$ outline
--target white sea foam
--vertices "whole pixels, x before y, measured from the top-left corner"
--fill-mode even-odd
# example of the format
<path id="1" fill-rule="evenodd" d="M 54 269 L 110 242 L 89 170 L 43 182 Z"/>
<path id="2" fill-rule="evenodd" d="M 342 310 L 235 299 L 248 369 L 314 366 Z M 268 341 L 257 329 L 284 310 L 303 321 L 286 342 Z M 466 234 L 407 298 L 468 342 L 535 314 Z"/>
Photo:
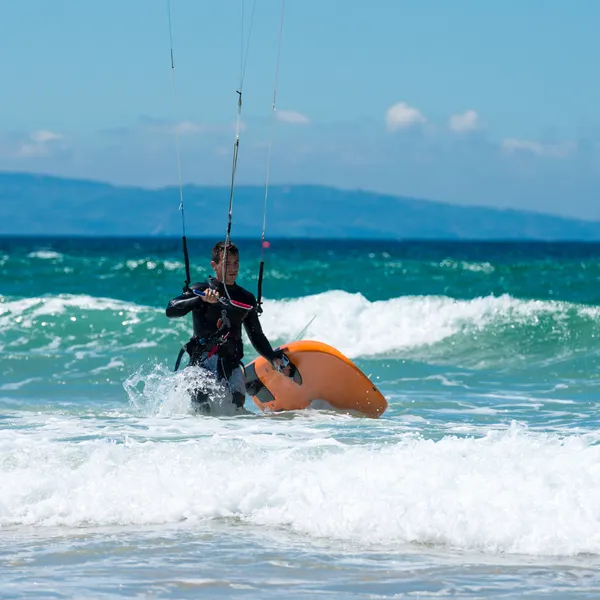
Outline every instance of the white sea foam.
<path id="1" fill-rule="evenodd" d="M 136 322 L 138 313 L 149 310 L 148 308 L 119 300 L 82 295 L 60 294 L 62 295 L 4 301 L 0 305 L 0 331 L 10 328 L 15 323 L 21 327 L 31 327 L 40 317 L 49 316 L 55 317 L 64 314 L 71 309 L 78 309 L 82 311 L 110 311 L 120 313 L 132 322 Z"/>
<path id="2" fill-rule="evenodd" d="M 66 526 L 147 524 L 233 517 L 264 526 L 288 529 L 310 537 L 350 540 L 363 544 L 397 545 L 408 543 L 443 545 L 465 550 L 541 555 L 600 554 L 600 448 L 591 437 L 575 436 L 565 438 L 528 432 L 517 426 L 476 439 L 444 438 L 438 442 L 411 436 L 383 445 L 346 445 L 327 435 L 322 429 L 256 417 L 233 425 L 218 419 L 195 419 L 191 427 L 204 428 L 203 434 L 174 440 L 124 438 L 63 442 L 65 424 L 58 418 L 37 434 L 10 430 L 0 431 L 0 525 Z M 122 424 L 123 431 L 141 431 Z"/>
<path id="3" fill-rule="evenodd" d="M 7 391 L 14 390 L 18 390 L 29 384 L 35 382 L 43 380 L 41 377 L 32 377 L 16 382 L 12 383 L 8 383 L 0 385 L 0 390 Z"/>
<path id="4" fill-rule="evenodd" d="M 475 272 L 492 273 L 496 269 L 488 262 L 478 262 L 458 261 L 451 259 L 445 259 L 439 263 L 439 267 L 449 268 L 455 270 L 463 270 Z"/>
<path id="5" fill-rule="evenodd" d="M 462 331 L 479 331 L 491 323 L 499 321 L 516 324 L 536 324 L 540 314 L 552 314 L 557 321 L 565 318 L 567 310 L 576 308 L 581 316 L 596 321 L 600 320 L 600 310 L 559 302 L 516 299 L 508 295 L 483 297 L 467 300 L 458 300 L 441 296 L 409 296 L 371 302 L 361 294 L 353 294 L 342 291 L 332 291 L 317 295 L 274 302 L 265 301 L 265 312 L 262 318 L 263 326 L 268 336 L 287 341 L 294 339 L 315 316 L 302 337 L 306 339 L 315 339 L 331 344 L 350 357 L 375 355 L 435 344 Z"/>
<path id="6" fill-rule="evenodd" d="M 124 387 L 133 406 L 139 411 L 148 415 L 174 415 L 189 414 L 191 410 L 191 399 L 194 391 L 200 388 L 208 394 L 212 415 L 232 415 L 236 413 L 236 408 L 225 396 L 225 388 L 199 367 L 190 367 L 175 373 L 167 371 L 163 365 L 153 365 L 147 364 L 129 377 L 124 383 Z"/>
<path id="7" fill-rule="evenodd" d="M 36 258 L 46 260 L 63 260 L 63 254 L 54 251 L 46 250 L 41 250 L 39 251 L 35 251 L 28 254 L 28 258 Z"/>
<path id="8" fill-rule="evenodd" d="M 516 299 L 508 295 L 483 297 L 466 300 L 458 300 L 442 296 L 409 296 L 371 302 L 361 294 L 342 291 L 331 291 L 322 294 L 278 301 L 266 300 L 264 313 L 261 319 L 267 337 L 277 344 L 293 341 L 300 333 L 303 339 L 313 339 L 330 344 L 350 357 L 386 355 L 436 344 L 460 333 L 475 334 L 493 324 L 509 328 L 524 325 L 536 326 L 542 317 L 550 317 L 559 327 L 566 328 L 572 316 L 600 324 L 600 308 L 560 302 Z M 63 336 L 70 349 L 85 346 L 92 341 L 101 350 L 103 338 L 115 344 L 115 336 L 127 335 L 117 343 L 129 347 L 153 347 L 166 336 L 176 337 L 191 330 L 189 319 L 166 319 L 162 308 L 150 307 L 108 298 L 64 294 L 55 296 L 14 300 L 3 297 L 0 303 L 0 334 L 16 329 L 23 333 L 32 329 L 52 331 L 52 349 Z M 86 327 L 74 327 L 79 319 L 86 319 Z M 104 312 L 107 317 L 92 316 Z"/>
<path id="9" fill-rule="evenodd" d="M 124 366 L 124 363 L 120 360 L 115 359 L 111 359 L 108 364 L 91 370 L 90 373 L 95 374 L 105 371 L 109 371 L 118 367 Z"/>
<path id="10" fill-rule="evenodd" d="M 180 270 L 185 265 L 182 263 L 177 261 L 173 261 L 165 260 L 163 264 L 165 270 L 174 271 Z"/>

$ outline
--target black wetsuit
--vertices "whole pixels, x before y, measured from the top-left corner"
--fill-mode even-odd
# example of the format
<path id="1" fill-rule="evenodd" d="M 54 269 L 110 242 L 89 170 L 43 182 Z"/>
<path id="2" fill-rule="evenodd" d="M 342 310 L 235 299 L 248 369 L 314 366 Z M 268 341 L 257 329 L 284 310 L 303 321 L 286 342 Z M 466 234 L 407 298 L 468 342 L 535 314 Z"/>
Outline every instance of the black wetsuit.
<path id="1" fill-rule="evenodd" d="M 226 286 L 231 299 L 253 307 L 249 311 L 232 307 L 227 308 L 221 302 L 209 303 L 192 291 L 186 292 L 170 301 L 166 310 L 166 317 L 182 317 L 192 311 L 193 329 L 193 337 L 188 344 L 188 352 L 191 358 L 191 364 L 197 364 L 204 351 L 211 351 L 212 342 L 203 348 L 199 344 L 199 340 L 205 340 L 218 331 L 223 322 L 223 310 L 226 310 L 226 318 L 229 324 L 226 330 L 228 334 L 226 339 L 216 350 L 222 370 L 219 374 L 220 378 L 228 378 L 236 367 L 240 365 L 243 356 L 242 323 L 252 344 L 259 354 L 271 362 L 280 355 L 273 349 L 262 330 L 256 309 L 257 303 L 254 295 L 237 284 Z M 228 297 L 222 282 L 212 279 L 209 281 L 192 284 L 189 289 L 204 291 L 210 287 L 219 293 L 222 298 Z M 243 399 L 234 398 L 236 404 L 243 403 Z"/>

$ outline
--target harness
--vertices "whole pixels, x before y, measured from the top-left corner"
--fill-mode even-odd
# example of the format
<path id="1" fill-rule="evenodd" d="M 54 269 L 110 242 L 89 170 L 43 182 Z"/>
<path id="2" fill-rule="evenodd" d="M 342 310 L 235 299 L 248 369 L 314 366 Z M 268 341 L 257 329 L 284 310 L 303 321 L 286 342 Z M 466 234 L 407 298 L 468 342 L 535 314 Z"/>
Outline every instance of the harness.
<path id="1" fill-rule="evenodd" d="M 248 311 L 254 308 L 250 305 L 227 298 L 219 298 L 219 301 L 223 307 L 221 313 L 221 317 L 217 323 L 218 329 L 213 333 L 205 337 L 201 338 L 194 336 L 180 349 L 175 365 L 174 372 L 179 369 L 183 355 L 186 351 L 190 356 L 190 360 L 189 364 L 197 365 L 201 365 L 218 351 L 220 347 L 227 343 L 230 332 L 231 325 L 227 313 L 228 310 Z M 204 296 L 205 292 L 201 290 L 193 290 L 194 295 Z M 214 289 L 215 287 L 215 282 L 213 278 L 209 278 L 209 286 Z"/>
<path id="2" fill-rule="evenodd" d="M 186 351 L 190 357 L 190 364 L 201 365 L 218 351 L 219 347 L 223 346 L 227 342 L 230 332 L 230 322 L 228 318 L 226 309 L 223 309 L 221 314 L 220 325 L 218 329 L 214 333 L 202 338 L 194 336 L 185 344 L 181 348 L 177 357 L 174 370 L 175 372 L 179 369 L 183 355 Z M 203 353 L 207 355 L 202 357 Z"/>

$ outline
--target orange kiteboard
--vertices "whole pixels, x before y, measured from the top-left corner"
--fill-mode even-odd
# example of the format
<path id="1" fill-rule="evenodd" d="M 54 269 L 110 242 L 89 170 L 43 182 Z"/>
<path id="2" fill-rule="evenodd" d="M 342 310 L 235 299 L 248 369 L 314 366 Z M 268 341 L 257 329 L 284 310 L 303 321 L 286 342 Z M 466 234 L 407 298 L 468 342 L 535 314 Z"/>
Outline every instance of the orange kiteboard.
<path id="1" fill-rule="evenodd" d="M 387 409 L 387 402 L 381 393 L 365 374 L 349 359 L 336 349 L 324 343 L 313 341 L 298 341 L 280 347 L 290 361 L 288 375 L 278 371 L 263 357 L 259 357 L 246 367 L 246 385 L 247 393 L 252 396 L 255 403 L 263 412 L 274 412 L 296 410 L 311 408 L 328 408 L 345 412 L 351 412 L 374 418 L 379 417 Z"/>

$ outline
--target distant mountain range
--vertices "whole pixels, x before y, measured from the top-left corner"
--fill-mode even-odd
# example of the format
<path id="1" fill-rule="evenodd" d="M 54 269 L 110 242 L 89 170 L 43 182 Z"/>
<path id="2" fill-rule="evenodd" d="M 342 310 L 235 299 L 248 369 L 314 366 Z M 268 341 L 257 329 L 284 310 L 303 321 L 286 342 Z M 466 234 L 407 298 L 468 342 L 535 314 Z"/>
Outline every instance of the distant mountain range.
<path id="1" fill-rule="evenodd" d="M 314 185 L 270 186 L 267 227 L 268 237 L 406 239 L 522 239 L 545 240 L 600 240 L 600 222 L 585 221 L 523 211 L 454 205 L 438 202 L 359 191 L 349 191 Z M 148 236 L 181 235 L 178 187 L 155 189 L 115 186 L 103 183 L 38 175 L 0 172 L 0 234 L 115 236 Z M 223 232 L 226 225 L 229 200 L 229 188 L 185 186 L 183 192 L 188 237 L 212 237 Z M 264 187 L 238 186 L 235 192 L 232 233 L 234 238 L 261 236 Z"/>

